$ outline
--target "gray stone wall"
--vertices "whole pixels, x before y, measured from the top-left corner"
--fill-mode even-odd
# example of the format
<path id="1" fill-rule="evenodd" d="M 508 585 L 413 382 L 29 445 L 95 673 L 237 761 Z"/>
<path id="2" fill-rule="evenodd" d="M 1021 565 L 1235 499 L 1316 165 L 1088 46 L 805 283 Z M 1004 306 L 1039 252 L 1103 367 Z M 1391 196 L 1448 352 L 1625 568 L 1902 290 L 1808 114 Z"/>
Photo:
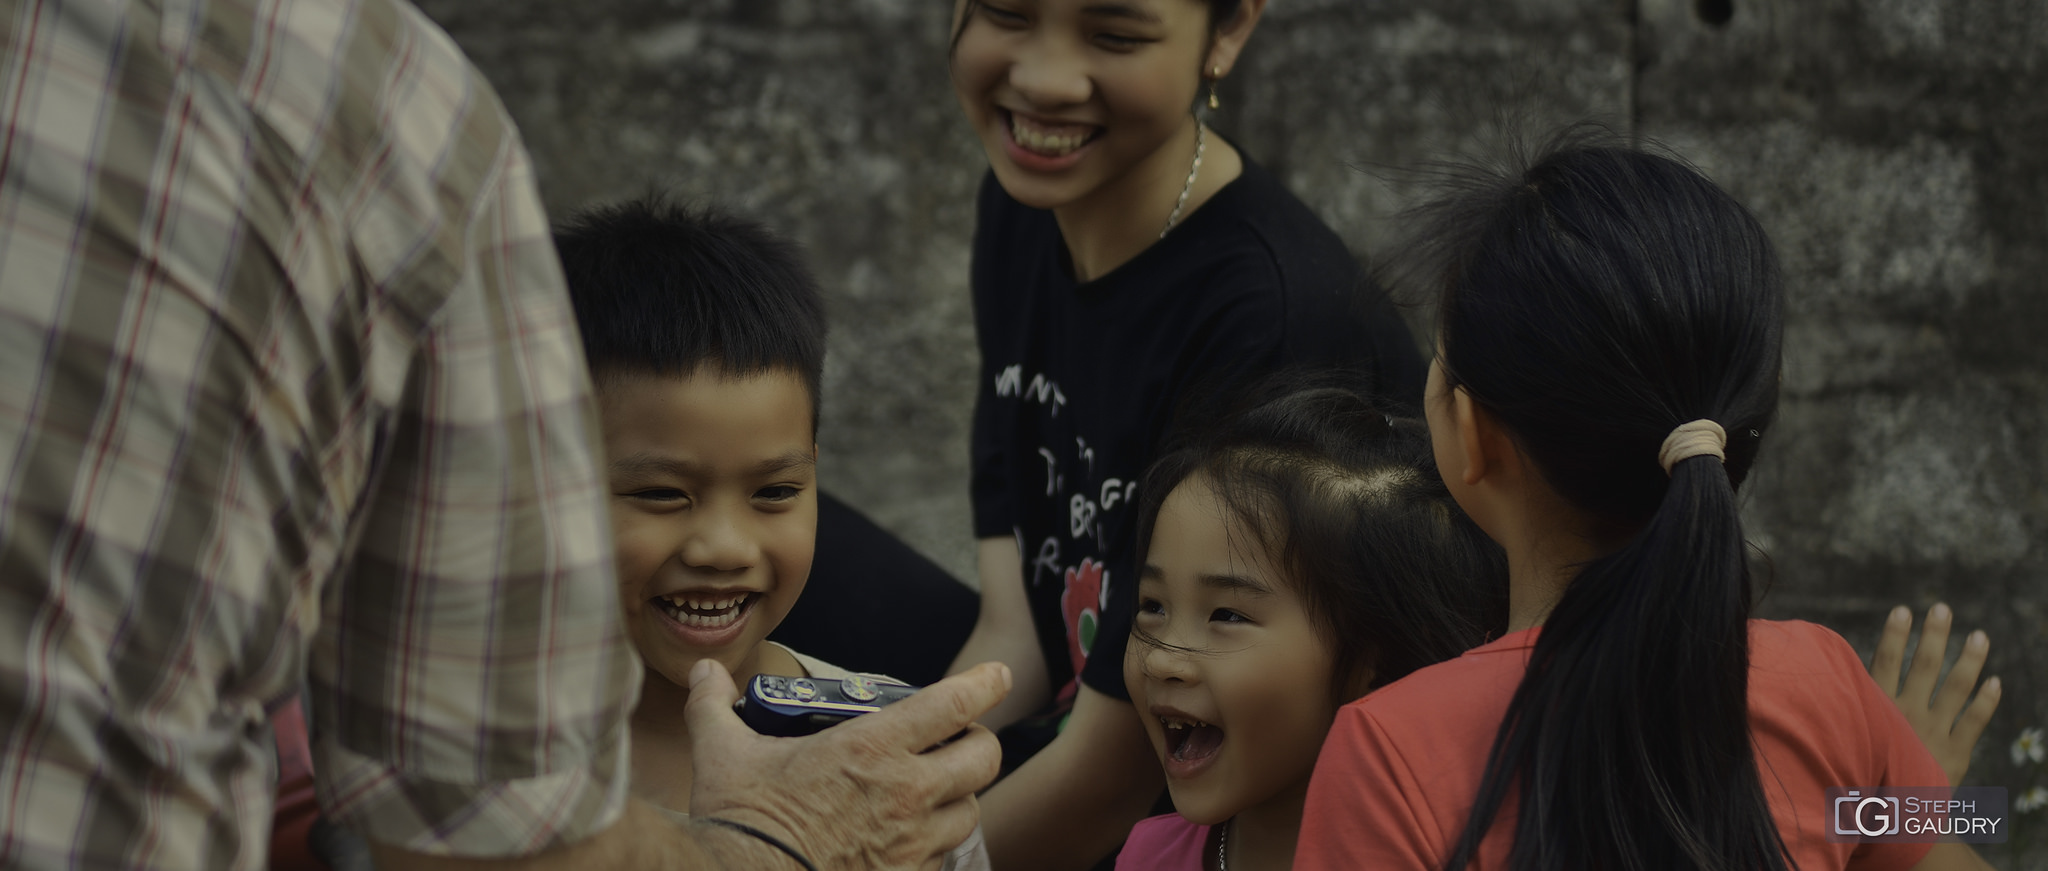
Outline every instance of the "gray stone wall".
<path id="1" fill-rule="evenodd" d="M 2048 720 L 2048 417 L 2048 347 L 2037 335 L 2048 323 L 2048 137 L 2048 3 L 2007 0 L 1937 3 L 1842 0 L 1763 4 L 1736 2 L 1726 24 L 1703 23 L 1692 1 L 1664 0 L 1639 6 L 1634 112 L 1636 130 L 1674 145 L 1759 213 L 1779 246 L 1789 281 L 1785 389 L 1780 422 L 1748 496 L 1748 530 L 1777 566 L 1769 611 L 1832 625 L 1866 650 L 1874 639 L 1874 617 L 1888 603 L 1950 601 L 1964 626 L 1984 626 L 1994 638 L 1991 672 L 2002 677 L 2006 700 L 1977 755 L 1971 781 L 2021 791 L 2048 784 L 2048 767 L 2014 763 L 2007 751 L 2020 730 Z M 2048 817 L 2037 811 L 2015 821 L 2015 836 L 2031 841 L 1991 853 L 2002 865 L 2048 866 Z"/>
<path id="2" fill-rule="evenodd" d="M 1489 143 L 1502 113 L 1529 129 L 1590 115 L 1676 148 L 1759 212 L 1782 250 L 1791 290 L 1783 416 L 1746 497 L 1750 532 L 1776 565 L 1766 611 L 1832 625 L 1867 651 L 1888 604 L 1952 602 L 1962 625 L 1990 629 L 2006 701 L 1977 755 L 1974 784 L 2048 787 L 2048 766 L 2014 763 L 2007 749 L 2022 728 L 2048 722 L 2048 340 L 2048 95 L 2048 0 L 1530 0 L 1516 1 L 1274 0 L 1238 71 L 1226 84 L 1215 125 L 1280 174 L 1361 253 L 1381 254 L 1392 218 L 1414 192 L 1394 169 Z M 955 106 L 945 70 L 948 4 L 940 0 L 586 0 L 581 3 L 424 1 L 497 87 L 524 131 L 555 213 L 632 194 L 655 182 L 754 212 L 804 243 L 828 291 L 832 329 L 822 436 L 825 484 L 965 578 L 972 574 L 965 482 L 966 440 L 975 363 L 966 280 L 974 187 L 985 165 Z M 1999 864 L 2048 868 L 2048 813 L 2019 819 L 2031 849 L 1993 848 Z"/>

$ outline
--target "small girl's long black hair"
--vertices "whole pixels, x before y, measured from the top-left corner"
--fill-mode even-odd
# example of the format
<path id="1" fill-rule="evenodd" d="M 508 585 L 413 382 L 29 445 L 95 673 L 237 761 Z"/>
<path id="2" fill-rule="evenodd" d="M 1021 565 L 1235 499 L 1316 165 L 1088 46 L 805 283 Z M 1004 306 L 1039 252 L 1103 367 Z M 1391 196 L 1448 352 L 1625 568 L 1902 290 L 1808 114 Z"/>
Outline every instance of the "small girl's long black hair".
<path id="1" fill-rule="evenodd" d="M 1436 473 L 1427 430 L 1419 421 L 1391 420 L 1338 374 L 1297 371 L 1273 375 L 1205 411 L 1188 411 L 1141 483 L 1138 549 L 1146 553 L 1161 504 L 1176 486 L 1198 474 L 1213 490 L 1233 522 L 1275 561 L 1333 652 L 1333 699 L 1340 703 L 1424 666 L 1451 658 L 1478 644 L 1504 621 L 1506 564 L 1499 548 L 1461 512 Z M 1134 631 L 1140 643 L 1160 644 Z"/>
<path id="2" fill-rule="evenodd" d="M 1749 212 L 1701 174 L 1674 160 L 1620 146 L 1602 132 L 1581 126 L 1558 136 L 1525 169 L 1466 180 L 1415 225 L 1440 294 L 1440 366 L 1448 386 L 1461 387 L 1504 428 L 1548 483 L 1588 521 L 1595 540 L 1619 543 L 1619 549 L 1584 564 L 1549 614 L 1493 746 L 1475 805 L 1448 868 L 1466 868 L 1510 790 L 1519 791 L 1512 869 L 1784 869 L 1789 862 L 1761 786 L 1746 712 L 1752 585 L 1735 495 L 1775 414 L 1780 368 L 1782 293 L 1778 266 L 1764 230 Z M 1725 464 L 1705 455 L 1660 468 L 1659 448 L 1676 426 L 1698 419 L 1713 419 L 1730 434 Z"/>

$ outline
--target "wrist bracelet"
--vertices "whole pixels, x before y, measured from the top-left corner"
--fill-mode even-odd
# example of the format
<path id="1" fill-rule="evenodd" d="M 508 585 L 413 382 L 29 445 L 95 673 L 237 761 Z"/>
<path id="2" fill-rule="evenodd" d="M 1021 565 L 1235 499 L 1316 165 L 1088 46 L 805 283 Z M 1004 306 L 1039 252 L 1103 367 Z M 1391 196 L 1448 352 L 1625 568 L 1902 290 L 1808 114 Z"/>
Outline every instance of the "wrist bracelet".
<path id="1" fill-rule="evenodd" d="M 816 865 L 790 845 L 752 826 L 732 820 L 709 816 L 703 816 L 694 818 L 699 821 L 723 826 L 750 836 L 769 845 L 786 854 L 797 862 L 806 871 L 819 871 Z"/>

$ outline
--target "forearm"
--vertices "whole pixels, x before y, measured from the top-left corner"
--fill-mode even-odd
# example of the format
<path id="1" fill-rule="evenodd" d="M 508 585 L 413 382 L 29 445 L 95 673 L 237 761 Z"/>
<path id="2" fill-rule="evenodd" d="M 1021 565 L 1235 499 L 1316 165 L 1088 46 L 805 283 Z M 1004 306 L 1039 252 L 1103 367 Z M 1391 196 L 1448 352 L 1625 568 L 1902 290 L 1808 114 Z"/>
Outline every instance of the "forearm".
<path id="1" fill-rule="evenodd" d="M 1067 728 L 1044 750 L 981 796 L 983 829 L 995 871 L 1083 871 L 1120 847 L 1132 826 L 1149 812 L 1163 788 L 1163 776 L 1149 743 L 1128 702 L 1109 697 L 1083 685 Z"/>
<path id="2" fill-rule="evenodd" d="M 980 719 L 981 724 L 991 729 L 1000 729 L 1027 717 L 1045 706 L 1050 699 L 1049 681 L 1043 657 L 1033 637 L 1027 646 L 1019 644 L 1000 630 L 986 630 L 984 624 L 977 624 L 976 630 L 964 646 L 949 672 L 955 673 L 983 662 L 996 661 L 1009 665 L 1016 676 L 1015 690 L 999 704 Z"/>
<path id="3" fill-rule="evenodd" d="M 1014 679 L 1013 691 L 979 721 L 990 729 L 1000 729 L 1035 712 L 1050 700 L 1051 689 L 1047 668 L 1024 592 L 1022 570 L 1013 539 L 996 537 L 980 541 L 978 558 L 981 587 L 981 604 L 976 626 L 948 671 L 955 674 L 982 662 L 998 661 L 1010 666 Z"/>

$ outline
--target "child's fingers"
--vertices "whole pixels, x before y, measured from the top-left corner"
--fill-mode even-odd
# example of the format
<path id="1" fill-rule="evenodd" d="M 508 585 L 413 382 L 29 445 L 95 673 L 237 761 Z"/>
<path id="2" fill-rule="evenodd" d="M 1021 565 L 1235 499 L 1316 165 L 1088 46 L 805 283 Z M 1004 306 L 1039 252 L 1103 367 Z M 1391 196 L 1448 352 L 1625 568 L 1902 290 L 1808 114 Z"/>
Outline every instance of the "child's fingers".
<path id="1" fill-rule="evenodd" d="M 1950 772 L 1952 785 L 1959 785 L 1968 766 L 1970 752 L 1983 733 L 2002 697 L 2002 683 L 1998 677 L 1994 676 L 1987 679 L 1977 693 L 1974 699 L 1962 712 L 1951 733 L 1951 738 L 1962 751 L 1957 757 L 1956 768 Z"/>
<path id="2" fill-rule="evenodd" d="M 1948 606 L 1938 602 L 1929 611 L 1924 622 L 1918 645 L 1906 675 L 1899 698 L 1916 709 L 1928 706 L 1946 654 L 1946 647 L 1953 616 Z"/>
<path id="3" fill-rule="evenodd" d="M 1988 636 L 1981 629 L 1970 633 L 1956 662 L 1932 703 L 1936 724 L 1941 727 L 1951 724 L 1964 707 L 1976 685 L 1988 653 Z"/>
<path id="4" fill-rule="evenodd" d="M 1896 699 L 1899 691 L 1899 682 L 1905 649 L 1912 625 L 1912 611 L 1906 606 L 1900 605 L 1892 609 L 1883 626 L 1880 637 L 1870 668 L 1870 675 L 1886 695 Z"/>

